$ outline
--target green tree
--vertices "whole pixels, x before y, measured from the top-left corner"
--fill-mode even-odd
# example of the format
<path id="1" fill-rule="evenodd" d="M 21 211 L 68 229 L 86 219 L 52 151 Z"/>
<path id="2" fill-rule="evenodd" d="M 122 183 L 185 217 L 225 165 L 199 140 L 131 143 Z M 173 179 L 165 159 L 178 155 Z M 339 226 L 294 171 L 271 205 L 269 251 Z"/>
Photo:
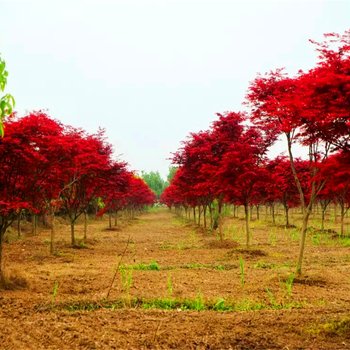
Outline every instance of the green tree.
<path id="1" fill-rule="evenodd" d="M 143 179 L 153 191 L 156 195 L 158 199 L 166 187 L 166 182 L 163 180 L 158 171 L 154 172 L 154 171 L 149 172 L 149 173 L 142 171 L 141 177 L 143 178 Z"/>
<path id="2" fill-rule="evenodd" d="M 171 185 L 170 184 L 175 175 L 178 168 L 173 166 L 170 166 L 169 168 L 169 172 L 167 176 L 167 185 Z"/>
<path id="3" fill-rule="evenodd" d="M 0 137 L 3 137 L 4 133 L 4 129 L 3 124 L 4 118 L 12 113 L 15 103 L 13 96 L 9 94 L 5 94 L 5 95 L 0 97 Z M 8 73 L 6 69 L 6 64 L 4 60 L 0 57 L 0 92 L 4 92 L 7 82 Z"/>

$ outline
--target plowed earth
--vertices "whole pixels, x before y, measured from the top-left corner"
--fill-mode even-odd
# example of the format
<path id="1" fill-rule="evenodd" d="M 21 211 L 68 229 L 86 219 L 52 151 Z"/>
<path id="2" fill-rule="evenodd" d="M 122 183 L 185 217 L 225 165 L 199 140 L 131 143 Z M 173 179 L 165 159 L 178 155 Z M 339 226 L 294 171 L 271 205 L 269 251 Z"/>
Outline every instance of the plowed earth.
<path id="1" fill-rule="evenodd" d="M 289 292 L 285 282 L 294 269 L 293 265 L 298 251 L 298 242 L 288 229 L 272 229 L 268 231 L 257 225 L 253 231 L 253 243 L 250 249 L 232 239 L 237 232 L 221 244 L 214 235 L 198 231 L 195 227 L 177 218 L 165 209 L 145 214 L 116 230 L 107 230 L 107 221 L 90 220 L 87 245 L 80 250 L 69 247 L 69 227 L 61 223 L 57 233 L 57 255 L 50 256 L 48 243 L 49 231 L 43 228 L 37 236 L 28 236 L 5 245 L 4 252 L 7 270 L 24 277 L 29 285 L 21 290 L 0 290 L 0 349 L 262 349 L 350 349 L 350 248 L 327 239 L 327 244 L 319 241 L 308 242 L 303 276 L 295 280 Z M 142 300 L 174 298 L 179 300 L 188 299 L 214 303 L 219 299 L 238 305 L 236 311 L 201 311 L 145 309 L 140 305 L 130 305 L 135 298 Z M 129 286 L 123 285 L 122 274 L 118 271 L 107 302 L 120 301 L 123 307 L 107 308 L 106 297 L 121 258 L 122 264 L 138 266 L 157 262 L 158 270 L 134 270 L 129 275 Z M 77 225 L 77 236 L 82 235 L 82 225 Z M 262 309 L 254 311 L 254 305 L 263 305 Z M 244 265 L 244 284 L 242 280 L 242 261 Z"/>

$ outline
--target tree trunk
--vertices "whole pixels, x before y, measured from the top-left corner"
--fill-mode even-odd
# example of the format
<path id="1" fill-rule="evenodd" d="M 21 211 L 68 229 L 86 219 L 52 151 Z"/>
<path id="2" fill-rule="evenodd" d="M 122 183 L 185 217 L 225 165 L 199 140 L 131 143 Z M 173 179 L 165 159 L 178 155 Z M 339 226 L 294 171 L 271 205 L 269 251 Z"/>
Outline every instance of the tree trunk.
<path id="1" fill-rule="evenodd" d="M 276 223 L 275 218 L 275 206 L 273 203 L 271 206 L 272 222 L 275 226 Z"/>
<path id="2" fill-rule="evenodd" d="M 344 237 L 344 226 L 345 210 L 345 206 L 344 201 L 340 201 L 340 211 L 341 219 L 340 232 L 340 236 L 343 237 Z"/>
<path id="3" fill-rule="evenodd" d="M 288 204 L 284 204 L 285 214 L 286 223 L 286 227 L 289 227 L 289 209 Z"/>
<path id="4" fill-rule="evenodd" d="M 249 208 L 248 204 L 244 204 L 245 217 L 246 231 L 246 246 L 249 247 L 250 243 L 250 235 L 249 218 Z"/>
<path id="5" fill-rule="evenodd" d="M 193 208 L 193 220 L 196 225 L 196 214 L 195 205 Z"/>
<path id="6" fill-rule="evenodd" d="M 37 235 L 37 216 L 38 215 L 34 214 L 32 216 L 32 233 L 33 235 Z"/>
<path id="7" fill-rule="evenodd" d="M 236 218 L 237 218 L 236 210 L 237 206 L 235 205 L 233 205 L 233 217 Z"/>
<path id="8" fill-rule="evenodd" d="M 250 219 L 252 222 L 253 218 L 253 207 L 251 204 L 250 209 Z"/>
<path id="9" fill-rule="evenodd" d="M 334 205 L 334 223 L 337 223 L 337 207 L 338 207 L 336 202 Z"/>
<path id="10" fill-rule="evenodd" d="M 87 234 L 88 218 L 87 213 L 88 212 L 84 211 L 84 242 L 86 242 L 87 238 Z"/>
<path id="11" fill-rule="evenodd" d="M 213 215 L 212 210 L 212 206 L 210 203 L 209 208 L 210 224 L 210 228 L 212 231 L 214 223 L 213 222 Z"/>
<path id="12" fill-rule="evenodd" d="M 55 214 L 53 209 L 51 209 L 51 224 L 50 241 L 50 253 L 53 254 L 54 254 L 54 250 L 55 234 Z"/>
<path id="13" fill-rule="evenodd" d="M 114 219 L 114 226 L 117 227 L 118 223 L 118 212 L 116 209 Z"/>
<path id="14" fill-rule="evenodd" d="M 18 215 L 17 222 L 17 228 L 18 238 L 22 237 L 21 236 L 21 222 L 22 214 L 22 210 L 20 210 Z"/>
<path id="15" fill-rule="evenodd" d="M 207 229 L 207 220 L 206 215 L 207 209 L 207 205 L 204 205 L 203 210 L 203 220 L 204 228 Z"/>
<path id="16" fill-rule="evenodd" d="M 109 229 L 112 229 L 112 214 L 110 210 L 109 210 L 108 214 L 109 222 Z"/>
<path id="17" fill-rule="evenodd" d="M 198 226 L 200 226 L 201 222 L 201 214 L 202 212 L 200 204 L 198 207 Z"/>
<path id="18" fill-rule="evenodd" d="M 222 202 L 220 201 L 218 201 L 218 219 L 219 229 L 219 233 L 220 241 L 223 241 L 223 228 L 222 211 Z"/>
<path id="19" fill-rule="evenodd" d="M 325 214 L 326 208 L 322 208 L 321 217 L 321 229 L 323 232 L 324 228 Z"/>
<path id="20" fill-rule="evenodd" d="M 257 220 L 260 220 L 260 212 L 259 211 L 260 207 L 261 206 L 257 205 L 256 206 Z"/>
<path id="21" fill-rule="evenodd" d="M 302 225 L 301 236 L 299 254 L 299 256 L 297 264 L 297 269 L 296 271 L 297 275 L 301 275 L 302 269 L 303 255 L 304 255 L 306 236 L 307 232 L 308 222 L 311 211 L 311 206 L 309 205 L 304 212 Z"/>
<path id="22" fill-rule="evenodd" d="M 71 221 L 70 225 L 71 231 L 71 244 L 73 248 L 76 244 L 75 237 L 75 221 Z"/>

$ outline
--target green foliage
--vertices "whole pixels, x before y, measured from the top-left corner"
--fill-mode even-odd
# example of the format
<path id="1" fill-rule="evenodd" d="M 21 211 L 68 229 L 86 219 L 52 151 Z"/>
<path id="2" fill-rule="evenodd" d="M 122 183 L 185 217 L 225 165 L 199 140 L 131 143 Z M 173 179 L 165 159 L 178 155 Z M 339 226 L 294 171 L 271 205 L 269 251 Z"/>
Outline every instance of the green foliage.
<path id="1" fill-rule="evenodd" d="M 178 168 L 173 166 L 172 166 L 170 167 L 169 168 L 169 172 L 167 176 L 167 185 L 169 185 L 174 177 Z"/>
<path id="2" fill-rule="evenodd" d="M 5 96 L 0 97 L 0 137 L 4 137 L 4 132 L 3 121 L 5 117 L 11 114 L 15 105 L 15 101 L 12 95 L 8 94 L 3 95 Z M 6 69 L 6 64 L 4 60 L 0 58 L 0 92 L 4 92 L 7 82 L 8 73 Z"/>
<path id="3" fill-rule="evenodd" d="M 159 198 L 167 186 L 167 184 L 161 177 L 158 171 L 156 172 L 151 171 L 149 173 L 142 171 L 141 176 L 142 178 L 153 191 L 156 195 L 158 199 Z"/>

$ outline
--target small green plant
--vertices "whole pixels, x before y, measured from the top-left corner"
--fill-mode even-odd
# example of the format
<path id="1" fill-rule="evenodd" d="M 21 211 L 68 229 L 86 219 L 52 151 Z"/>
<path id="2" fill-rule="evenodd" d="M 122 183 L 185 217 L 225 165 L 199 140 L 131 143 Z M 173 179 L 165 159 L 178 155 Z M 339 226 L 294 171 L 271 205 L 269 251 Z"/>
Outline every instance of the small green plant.
<path id="1" fill-rule="evenodd" d="M 125 270 L 144 270 L 142 271 L 150 270 L 154 270 L 158 271 L 160 270 L 160 266 L 159 265 L 156 261 L 152 261 L 152 262 L 148 264 L 142 263 L 131 265 L 122 265 L 121 268 Z"/>
<path id="2" fill-rule="evenodd" d="M 56 302 L 56 298 L 58 294 L 59 284 L 57 280 L 54 283 L 52 294 L 52 305 L 53 307 Z"/>
<path id="3" fill-rule="evenodd" d="M 312 240 L 312 244 L 316 246 L 319 246 L 321 242 L 321 237 L 319 233 L 315 233 L 317 234 L 312 235 L 311 240 Z"/>
<path id="4" fill-rule="evenodd" d="M 285 286 L 288 298 L 289 297 L 293 294 L 292 293 L 293 285 L 295 277 L 295 274 L 293 273 L 289 275 L 285 282 Z"/>
<path id="5" fill-rule="evenodd" d="M 298 241 L 299 239 L 300 234 L 299 229 L 295 228 L 291 230 L 290 233 L 290 237 L 292 241 Z"/>
<path id="6" fill-rule="evenodd" d="M 201 292 L 199 292 L 196 297 L 194 301 L 194 310 L 199 311 L 205 310 L 206 307 L 204 301 L 203 296 Z"/>
<path id="7" fill-rule="evenodd" d="M 244 287 L 245 283 L 245 272 L 244 261 L 242 257 L 240 257 L 239 260 L 240 272 L 241 286 Z"/>
<path id="8" fill-rule="evenodd" d="M 159 271 L 160 269 L 160 268 L 157 262 L 156 261 L 152 261 L 149 265 L 149 269 L 151 270 L 155 270 Z"/>
<path id="9" fill-rule="evenodd" d="M 232 305 L 229 305 L 227 304 L 225 299 L 223 298 L 218 298 L 214 305 L 213 306 L 213 310 L 216 311 L 222 311 L 220 312 L 228 311 L 232 311 L 233 309 Z"/>
<path id="10" fill-rule="evenodd" d="M 265 289 L 270 303 L 273 308 L 275 308 L 278 304 L 275 297 L 274 293 L 268 288 Z"/>
<path id="11" fill-rule="evenodd" d="M 339 237 L 339 242 L 341 246 L 346 247 L 350 247 L 350 237 L 346 236 L 348 237 Z"/>
<path id="12" fill-rule="evenodd" d="M 244 299 L 234 304 L 233 311 L 252 311 L 265 309 L 267 307 L 263 303 L 255 302 L 249 299 Z"/>
<path id="13" fill-rule="evenodd" d="M 122 290 L 125 295 L 127 301 L 129 306 L 130 306 L 130 289 L 132 285 L 133 279 L 133 270 L 128 270 L 124 268 L 121 266 L 119 269 L 121 277 L 121 280 Z"/>

